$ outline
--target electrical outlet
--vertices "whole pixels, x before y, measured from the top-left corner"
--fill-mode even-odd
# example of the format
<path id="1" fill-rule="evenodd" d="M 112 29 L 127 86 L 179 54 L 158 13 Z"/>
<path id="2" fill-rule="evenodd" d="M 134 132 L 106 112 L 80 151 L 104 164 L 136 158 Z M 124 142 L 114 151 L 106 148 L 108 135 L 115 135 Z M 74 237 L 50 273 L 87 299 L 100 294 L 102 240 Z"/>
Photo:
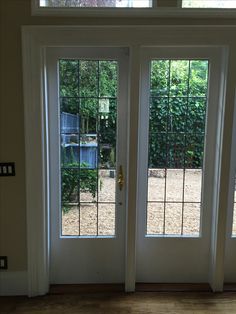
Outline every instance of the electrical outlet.
<path id="1" fill-rule="evenodd" d="M 6 270 L 8 268 L 7 257 L 8 256 L 0 256 L 0 270 Z"/>
<path id="2" fill-rule="evenodd" d="M 9 163 L 5 162 L 7 163 L 0 163 L 0 176 L 15 176 L 15 163 L 13 162 L 7 162 Z"/>

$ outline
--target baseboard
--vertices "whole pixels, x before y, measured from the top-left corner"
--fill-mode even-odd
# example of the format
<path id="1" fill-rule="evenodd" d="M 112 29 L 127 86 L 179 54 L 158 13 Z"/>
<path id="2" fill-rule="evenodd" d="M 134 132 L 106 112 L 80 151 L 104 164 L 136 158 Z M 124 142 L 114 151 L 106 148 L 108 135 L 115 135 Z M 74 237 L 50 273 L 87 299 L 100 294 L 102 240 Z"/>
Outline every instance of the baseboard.
<path id="1" fill-rule="evenodd" d="M 236 283 L 225 283 L 224 286 L 224 291 L 231 292 L 231 291 L 234 292 L 236 291 Z"/>
<path id="2" fill-rule="evenodd" d="M 100 293 L 115 292 L 122 292 L 126 289 L 125 288 L 124 284 L 54 284 L 50 286 L 49 294 L 66 294 L 87 293 L 95 293 L 102 292 Z"/>
<path id="3" fill-rule="evenodd" d="M 28 294 L 27 283 L 27 271 L 19 271 L 13 272 L 5 271 L 1 271 L 0 274 L 0 296 L 11 296 L 22 295 L 26 295 Z"/>
<path id="4" fill-rule="evenodd" d="M 195 291 L 199 292 L 212 291 L 208 283 L 136 283 L 136 291 L 139 292 L 184 292 Z"/>

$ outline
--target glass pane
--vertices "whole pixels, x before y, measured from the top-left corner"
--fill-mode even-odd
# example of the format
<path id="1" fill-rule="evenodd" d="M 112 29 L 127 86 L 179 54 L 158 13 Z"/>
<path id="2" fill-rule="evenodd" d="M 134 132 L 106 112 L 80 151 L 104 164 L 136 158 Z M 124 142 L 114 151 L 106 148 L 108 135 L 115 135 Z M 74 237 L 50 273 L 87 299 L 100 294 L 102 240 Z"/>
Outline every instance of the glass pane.
<path id="1" fill-rule="evenodd" d="M 60 75 L 60 105 L 61 169 L 61 193 L 62 211 L 67 206 L 66 214 L 67 220 L 62 219 L 62 230 L 66 229 L 63 224 L 67 221 L 66 230 L 73 235 L 82 236 L 115 235 L 115 223 L 116 181 L 115 177 L 116 171 L 116 139 L 117 99 L 118 75 L 118 65 L 117 61 L 93 60 L 60 60 L 59 65 Z M 76 225 L 74 222 L 74 206 L 76 206 L 77 212 Z M 104 205 L 103 202 L 110 203 Z M 101 212 L 98 216 L 98 210 Z M 71 221 L 71 229 L 69 224 Z"/>
<path id="2" fill-rule="evenodd" d="M 80 103 L 78 97 L 74 97 L 70 96 L 66 97 L 67 96 L 61 96 L 60 99 L 61 110 L 61 114 L 70 115 L 76 115 L 79 113 L 79 109 Z M 65 118 L 64 118 L 60 121 L 63 122 Z M 78 123 L 77 121 L 79 128 L 79 120 Z M 69 91 L 67 88 L 66 91 L 67 89 L 69 93 Z M 65 124 L 64 126 L 66 126 Z"/>
<path id="3" fill-rule="evenodd" d="M 159 132 L 165 132 L 167 131 L 168 123 L 167 125 L 168 117 L 168 113 L 169 109 L 168 102 L 168 98 L 156 97 L 152 97 L 150 100 L 150 112 L 149 127 L 149 131 L 150 133 Z"/>
<path id="4" fill-rule="evenodd" d="M 199 235 L 200 229 L 200 214 L 204 144 L 205 132 L 205 122 L 207 101 L 208 85 L 208 60 L 151 60 L 150 83 L 149 137 L 148 191 L 147 210 L 147 232 L 151 234 L 155 233 L 150 226 L 150 219 L 157 219 L 156 205 L 163 209 L 164 224 L 163 234 L 174 235 Z M 193 222 L 190 221 L 193 215 L 194 219 Z M 153 222 L 155 227 L 157 222 Z M 186 210 L 186 214 L 182 209 Z"/>
<path id="5" fill-rule="evenodd" d="M 83 134 L 96 134 L 97 132 L 97 124 L 98 104 L 98 98 L 84 97 L 86 98 L 80 98 L 80 106 L 79 110 L 80 120 L 80 132 Z"/>
<path id="6" fill-rule="evenodd" d="M 183 169 L 169 169 L 167 170 L 166 181 L 166 201 L 169 202 L 182 202 L 183 198 Z"/>
<path id="7" fill-rule="evenodd" d="M 172 60 L 170 64 L 170 81 L 169 92 L 170 96 L 187 96 L 188 92 L 189 74 L 189 61 L 187 60 Z"/>
<path id="8" fill-rule="evenodd" d="M 183 168 L 184 164 L 185 152 L 185 137 L 183 133 L 178 133 L 174 132 L 176 133 L 169 133 L 168 137 L 167 148 L 167 164 L 168 168 Z"/>
<path id="9" fill-rule="evenodd" d="M 117 79 L 117 63 L 113 61 L 108 62 L 106 61 L 101 61 L 99 64 L 99 72 L 101 76 L 99 91 L 99 96 L 109 98 L 118 96 L 117 95 L 117 83 L 116 85 Z"/>
<path id="10" fill-rule="evenodd" d="M 182 0 L 182 7 L 185 8 L 236 8 L 236 0 Z"/>
<path id="11" fill-rule="evenodd" d="M 165 168 L 167 164 L 167 135 L 157 134 L 153 133 L 149 133 L 149 169 L 156 168 Z"/>
<path id="12" fill-rule="evenodd" d="M 203 96 L 204 98 L 207 94 L 208 82 L 208 61 L 202 60 L 193 60 L 191 61 L 190 62 L 190 75 L 189 90 L 189 94 L 192 96 L 198 97 Z"/>
<path id="13" fill-rule="evenodd" d="M 120 7 L 128 8 L 131 7 L 151 7 L 152 5 L 152 1 L 150 0 L 131 0 L 133 1 L 127 0 L 40 0 L 39 3 L 40 7 L 93 7 L 115 7 L 113 8 Z"/>
<path id="14" fill-rule="evenodd" d="M 77 236 L 79 233 L 79 207 L 74 205 L 72 206 L 64 204 L 62 208 L 62 235 L 65 236 Z"/>
<path id="15" fill-rule="evenodd" d="M 83 236 L 96 236 L 97 234 L 97 206 L 96 204 L 88 203 L 82 203 L 80 206 L 80 235 Z"/>
<path id="16" fill-rule="evenodd" d="M 80 202 L 96 202 L 97 198 L 98 173 L 96 169 L 92 169 L 84 168 L 81 167 L 79 173 L 79 179 L 80 195 L 79 193 L 80 198 Z"/>
<path id="17" fill-rule="evenodd" d="M 60 60 L 59 66 L 60 80 L 60 97 L 73 97 L 78 96 L 79 91 L 78 90 L 78 82 L 79 78 L 78 77 L 78 73 L 79 65 L 77 60 Z"/>
<path id="18" fill-rule="evenodd" d="M 63 204 L 67 203 L 68 204 L 77 203 L 78 201 L 78 184 L 79 170 L 76 168 L 71 167 L 71 168 L 68 167 L 66 168 L 61 169 L 61 199 Z"/>
<path id="19" fill-rule="evenodd" d="M 169 100 L 168 119 L 168 131 L 177 133 L 184 132 L 186 128 L 186 116 L 187 104 L 187 100 L 184 98 L 178 97 L 174 97 Z"/>
<path id="20" fill-rule="evenodd" d="M 99 182 L 98 197 L 99 195 L 98 201 L 101 202 L 114 202 L 115 198 L 116 177 L 116 173 L 115 169 L 105 170 L 106 169 L 102 170 L 99 170 Z"/>
<path id="21" fill-rule="evenodd" d="M 186 169 L 185 171 L 184 190 L 184 202 L 201 202 L 201 196 L 202 176 L 202 170 L 200 169 Z"/>
<path id="22" fill-rule="evenodd" d="M 182 219 L 182 204 L 176 203 L 166 203 L 165 216 L 165 234 L 170 235 L 181 235 Z"/>
<path id="23" fill-rule="evenodd" d="M 169 84 L 170 62 L 169 60 L 152 60 L 151 63 L 151 74 L 150 91 L 150 95 L 153 97 L 159 97 L 163 96 L 167 97 L 168 96 Z"/>
<path id="24" fill-rule="evenodd" d="M 183 216 L 183 234 L 189 236 L 199 236 L 200 222 L 201 204 L 199 203 L 184 203 Z"/>
<path id="25" fill-rule="evenodd" d="M 98 71 L 99 63 L 96 61 L 80 61 L 79 74 L 79 78 L 80 82 L 79 91 L 80 97 L 92 97 L 90 96 L 97 97 L 98 95 L 99 82 L 98 79 Z"/>
<path id="26" fill-rule="evenodd" d="M 99 204 L 98 209 L 98 235 L 100 235 L 108 236 L 106 235 L 113 236 L 115 235 L 115 205 L 113 204 Z"/>
<path id="27" fill-rule="evenodd" d="M 162 203 L 148 203 L 147 220 L 147 234 L 152 235 L 158 235 L 163 234 L 164 226 L 164 204 Z"/>
<path id="28" fill-rule="evenodd" d="M 165 179 L 166 173 L 165 169 L 152 168 L 148 170 L 148 200 L 151 201 L 160 201 L 164 202 L 165 196 Z"/>

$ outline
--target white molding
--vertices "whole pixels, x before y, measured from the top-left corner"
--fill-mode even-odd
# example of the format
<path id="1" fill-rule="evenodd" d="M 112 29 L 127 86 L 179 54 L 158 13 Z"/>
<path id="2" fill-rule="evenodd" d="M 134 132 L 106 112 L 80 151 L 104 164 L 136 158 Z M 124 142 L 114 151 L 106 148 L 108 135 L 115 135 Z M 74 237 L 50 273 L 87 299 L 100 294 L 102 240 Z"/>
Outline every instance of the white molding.
<path id="1" fill-rule="evenodd" d="M 133 18 L 141 17 L 145 17 L 149 18 L 153 17 L 168 18 L 202 18 L 212 18 L 210 19 L 218 18 L 227 19 L 236 17 L 236 9 L 232 8 L 231 9 L 213 8 L 201 8 L 203 9 L 195 8 L 182 8 L 180 4 L 178 3 L 177 7 L 158 7 L 154 6 L 149 8 L 77 8 L 57 8 L 39 7 L 38 2 L 40 0 L 31 0 L 31 14 L 34 16 L 63 16 L 96 17 L 135 17 Z"/>
<path id="2" fill-rule="evenodd" d="M 0 296 L 11 296 L 22 295 L 26 295 L 28 294 L 27 283 L 27 271 L 14 271 L 16 272 L 1 271 L 0 274 Z"/>
<path id="3" fill-rule="evenodd" d="M 48 292 L 49 287 L 48 280 L 48 256 L 47 252 L 48 248 L 47 239 L 47 193 L 48 185 L 46 173 L 47 167 L 47 159 L 45 153 L 46 148 L 44 119 L 44 112 L 42 103 L 43 99 L 43 86 L 42 77 L 43 65 L 41 64 L 42 58 L 42 52 L 40 47 L 30 32 L 24 32 L 22 37 L 23 61 L 24 102 L 25 134 L 26 174 L 26 195 L 27 217 L 27 236 L 28 258 L 28 296 L 42 295 Z"/>
<path id="4" fill-rule="evenodd" d="M 218 108 L 218 118 L 216 139 L 215 146 L 214 174 L 213 203 L 214 209 L 212 218 L 211 243 L 211 256 L 209 278 L 209 282 L 211 287 L 214 292 L 219 292 L 223 291 L 224 279 L 224 271 L 225 249 L 225 241 L 227 217 L 227 212 L 222 204 L 222 200 L 223 198 L 221 194 L 222 186 L 222 177 L 224 170 L 222 167 L 223 141 L 225 108 L 226 100 L 226 91 L 229 50 L 226 48 L 222 50 L 221 63 L 221 69 L 219 69 L 220 84 L 218 87 L 219 94 L 218 101 L 216 101 L 216 105 Z"/>

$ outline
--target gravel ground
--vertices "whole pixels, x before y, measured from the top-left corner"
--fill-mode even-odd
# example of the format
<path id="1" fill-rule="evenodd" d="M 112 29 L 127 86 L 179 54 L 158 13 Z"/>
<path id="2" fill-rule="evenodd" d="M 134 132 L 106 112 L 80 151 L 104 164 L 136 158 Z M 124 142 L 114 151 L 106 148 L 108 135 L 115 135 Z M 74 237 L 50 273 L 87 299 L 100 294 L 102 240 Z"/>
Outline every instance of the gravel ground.
<path id="1" fill-rule="evenodd" d="M 151 171 L 148 182 L 148 199 L 149 201 L 147 209 L 147 234 L 155 234 L 181 234 L 181 232 L 186 235 L 198 235 L 200 222 L 200 210 L 201 188 L 201 170 L 186 170 L 185 175 L 185 180 L 183 180 L 183 170 L 169 169 L 165 175 L 163 170 Z M 115 195 L 115 179 L 109 177 L 107 171 L 101 171 L 101 181 L 98 198 L 99 202 L 112 202 L 109 204 L 100 203 L 97 207 L 89 193 L 81 193 L 81 202 L 90 202 L 92 203 L 83 204 L 79 207 L 72 205 L 70 210 L 62 216 L 63 235 L 114 235 L 115 225 L 115 207 L 114 203 Z M 236 235 L 236 206 L 235 204 L 233 232 Z M 162 202 L 166 199 L 166 205 Z M 184 205 L 181 203 L 184 199 Z"/>

